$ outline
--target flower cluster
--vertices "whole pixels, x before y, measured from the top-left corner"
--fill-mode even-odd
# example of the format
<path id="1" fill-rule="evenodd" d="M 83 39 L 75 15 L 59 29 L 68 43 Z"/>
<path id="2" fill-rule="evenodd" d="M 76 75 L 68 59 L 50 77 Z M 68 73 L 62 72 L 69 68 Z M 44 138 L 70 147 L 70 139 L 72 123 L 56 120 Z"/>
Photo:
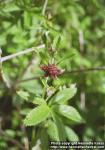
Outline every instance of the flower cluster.
<path id="1" fill-rule="evenodd" d="M 45 72 L 45 77 L 51 76 L 49 77 L 55 78 L 63 72 L 59 69 L 57 67 L 55 64 L 49 64 L 47 65 L 43 65 L 39 67 Z"/>

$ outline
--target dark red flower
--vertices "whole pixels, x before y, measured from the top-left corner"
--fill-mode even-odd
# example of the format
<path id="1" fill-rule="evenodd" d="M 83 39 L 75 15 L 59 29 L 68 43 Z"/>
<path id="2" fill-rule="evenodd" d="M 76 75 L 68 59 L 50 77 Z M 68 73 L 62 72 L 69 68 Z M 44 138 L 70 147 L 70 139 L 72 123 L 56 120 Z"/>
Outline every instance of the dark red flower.
<path id="1" fill-rule="evenodd" d="M 51 76 L 49 77 L 55 78 L 59 75 L 61 74 L 61 70 L 57 68 L 58 67 L 54 64 L 50 64 L 46 65 L 43 65 L 39 67 L 45 72 L 45 77 Z"/>

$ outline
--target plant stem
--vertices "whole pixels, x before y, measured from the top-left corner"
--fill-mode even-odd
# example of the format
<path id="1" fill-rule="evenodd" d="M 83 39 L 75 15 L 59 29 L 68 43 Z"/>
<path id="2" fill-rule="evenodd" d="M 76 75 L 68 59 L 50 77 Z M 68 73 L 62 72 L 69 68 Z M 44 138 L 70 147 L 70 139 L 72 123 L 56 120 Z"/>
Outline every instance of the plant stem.
<path id="1" fill-rule="evenodd" d="M 38 80 L 43 76 L 38 76 L 40 77 L 33 77 L 21 80 L 17 82 L 17 84 L 25 82 L 32 80 Z"/>
<path id="2" fill-rule="evenodd" d="M 45 0 L 42 11 L 42 15 L 45 15 L 46 7 L 47 9 L 48 0 Z"/>
<path id="3" fill-rule="evenodd" d="M 87 68 L 75 70 L 73 70 L 65 72 L 63 73 L 82 73 L 92 71 L 100 71 L 105 70 L 105 66 L 101 66 L 103 67 L 90 68 Z"/>
<path id="4" fill-rule="evenodd" d="M 3 62 L 9 60 L 13 58 L 18 57 L 22 55 L 24 55 L 33 51 L 35 51 L 35 49 L 38 49 L 45 48 L 45 47 L 44 43 L 43 45 L 41 45 L 37 47 L 33 47 L 22 51 L 14 54 L 12 54 L 8 56 L 3 57 L 1 58 L 1 62 Z"/>
<path id="5" fill-rule="evenodd" d="M 66 74 L 67 73 L 67 74 L 74 74 L 74 73 L 85 73 L 85 72 L 89 72 L 89 71 L 104 71 L 105 70 L 105 66 L 102 67 L 96 67 L 96 68 L 85 68 L 85 69 L 79 69 L 79 70 L 71 70 L 71 71 L 67 71 L 67 72 L 65 71 L 63 74 Z M 39 77 L 31 77 L 26 79 L 28 79 L 20 80 L 20 81 L 19 80 L 17 84 L 22 83 L 22 82 L 27 82 L 27 81 L 35 80 L 35 79 L 37 80 L 40 79 L 41 77 L 44 77 L 44 76 L 39 76 Z M 63 75 L 61 74 L 61 75 Z"/>
<path id="6" fill-rule="evenodd" d="M 2 66 L 2 56 L 1 58 L 2 53 L 2 49 L 0 47 L 0 80 L 3 81 L 3 82 L 7 88 L 10 88 L 11 86 L 9 82 L 5 77 Z"/>

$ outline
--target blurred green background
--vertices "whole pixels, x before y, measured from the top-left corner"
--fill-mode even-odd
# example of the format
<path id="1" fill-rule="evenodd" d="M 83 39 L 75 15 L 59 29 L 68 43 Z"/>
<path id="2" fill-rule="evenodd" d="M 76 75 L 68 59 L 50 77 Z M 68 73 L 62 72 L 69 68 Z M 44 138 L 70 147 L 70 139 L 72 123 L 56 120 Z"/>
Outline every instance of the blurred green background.
<path id="1" fill-rule="evenodd" d="M 61 58 L 74 55 L 68 59 L 64 59 L 60 65 L 61 68 L 66 70 L 64 75 L 60 77 L 63 86 L 64 85 L 70 83 L 76 83 L 78 91 L 71 104 L 77 108 L 85 119 L 87 123 L 78 125 L 72 125 L 72 127 L 81 141 L 105 141 L 104 133 L 105 133 L 104 129 L 105 91 L 105 70 L 97 71 L 82 72 L 74 73 L 70 73 L 70 71 L 75 70 L 86 68 L 93 68 L 103 66 L 105 66 L 105 1 L 103 0 L 49 0 L 46 8 L 44 0 L 0 0 L 0 46 L 2 49 L 2 56 L 4 56 L 18 52 L 34 46 L 44 44 L 47 37 L 49 47 L 52 46 L 56 49 L 57 42 L 58 44 L 58 52 L 56 58 L 58 61 Z M 18 150 L 22 149 L 21 144 L 27 143 L 28 137 L 30 140 L 30 135 L 31 129 L 26 129 L 23 124 L 22 120 L 30 107 L 31 109 L 33 105 L 21 99 L 16 93 L 16 91 L 23 89 L 33 94 L 40 95 L 42 90 L 41 82 L 35 80 L 18 84 L 17 85 L 17 81 L 32 77 L 38 76 L 41 74 L 39 66 L 40 63 L 44 64 L 49 58 L 46 54 L 46 49 L 43 50 L 40 50 L 41 55 L 37 56 L 34 52 L 27 55 L 17 58 L 12 59 L 3 63 L 3 70 L 7 80 L 13 85 L 11 89 L 6 88 L 1 80 L 0 87 L 0 134 L 2 130 L 3 131 L 0 137 L 0 150 Z M 53 84 L 58 84 L 56 79 Z"/>

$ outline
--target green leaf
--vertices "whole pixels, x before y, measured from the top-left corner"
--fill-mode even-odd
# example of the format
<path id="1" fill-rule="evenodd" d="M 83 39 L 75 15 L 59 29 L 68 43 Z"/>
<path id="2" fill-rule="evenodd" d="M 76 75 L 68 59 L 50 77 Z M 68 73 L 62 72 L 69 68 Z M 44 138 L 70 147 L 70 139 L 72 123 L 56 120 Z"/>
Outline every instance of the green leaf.
<path id="1" fill-rule="evenodd" d="M 22 99 L 27 100 L 28 100 L 29 96 L 30 96 L 28 92 L 22 91 L 18 91 L 17 93 Z"/>
<path id="2" fill-rule="evenodd" d="M 41 78 L 41 81 L 45 88 L 47 86 L 47 82 L 46 79 Z"/>
<path id="3" fill-rule="evenodd" d="M 24 121 L 24 124 L 27 126 L 31 126 L 36 125 L 42 122 L 43 121 L 49 116 L 50 112 L 50 109 L 47 105 L 43 104 L 45 105 L 41 105 L 37 107 L 30 111 L 30 112 L 26 117 Z"/>
<path id="4" fill-rule="evenodd" d="M 52 140 L 59 141 L 59 137 L 57 128 L 56 124 L 52 121 L 51 120 L 48 122 L 48 126 L 47 130 L 48 134 Z"/>
<path id="5" fill-rule="evenodd" d="M 16 133 L 14 132 L 16 131 L 9 129 L 7 129 L 5 130 L 5 134 L 8 138 L 9 135 L 10 138 L 14 138 Z"/>
<path id="6" fill-rule="evenodd" d="M 32 103 L 39 105 L 46 104 L 46 102 L 43 98 L 37 97 L 36 96 L 35 100 L 32 101 Z"/>
<path id="7" fill-rule="evenodd" d="M 79 137 L 78 136 L 72 129 L 67 126 L 65 126 L 65 130 L 67 137 L 68 140 L 71 141 L 79 141 Z"/>
<path id="8" fill-rule="evenodd" d="M 55 123 L 58 134 L 59 138 L 58 141 L 62 141 L 66 140 L 65 129 L 62 121 L 60 117 L 61 116 L 58 116 L 52 109 L 52 115 L 54 122 Z"/>
<path id="9" fill-rule="evenodd" d="M 20 10 L 20 8 L 14 4 L 10 4 L 12 5 L 6 5 L 5 10 L 4 8 L 5 13 L 7 13 L 14 12 L 15 10 L 15 12 Z"/>
<path id="10" fill-rule="evenodd" d="M 47 40 L 49 32 L 47 30 L 47 32 L 43 34 L 42 39 L 46 46 L 47 48 L 48 46 L 48 41 Z"/>
<path id="11" fill-rule="evenodd" d="M 76 87 L 72 86 L 71 88 L 67 88 L 60 91 L 53 97 L 52 97 L 51 101 L 52 103 L 55 102 L 61 104 L 65 103 L 67 101 L 73 97 L 76 93 L 77 89 Z"/>
<path id="12" fill-rule="evenodd" d="M 41 62 L 42 64 L 46 64 L 47 65 L 49 61 L 49 56 L 47 52 L 48 51 L 43 51 L 45 52 L 39 52 L 39 54 L 41 58 Z"/>
<path id="13" fill-rule="evenodd" d="M 40 146 L 42 150 L 47 150 L 48 146 L 48 136 L 47 132 L 45 128 L 41 128 L 40 131 L 40 133 L 39 138 L 41 142 Z"/>
<path id="14" fill-rule="evenodd" d="M 53 44 L 54 48 L 58 48 L 61 40 L 61 36 L 59 35 L 57 35 L 54 39 Z"/>
<path id="15" fill-rule="evenodd" d="M 65 60 L 69 59 L 71 59 L 69 58 L 74 56 L 74 54 L 70 54 L 70 55 L 65 56 L 57 62 L 57 65 L 61 63 Z"/>
<path id="16" fill-rule="evenodd" d="M 59 111 L 57 112 L 69 119 L 79 123 L 83 122 L 83 120 L 79 113 L 74 107 L 66 105 L 60 105 L 57 109 L 56 111 Z"/>
<path id="17" fill-rule="evenodd" d="M 65 124 L 69 126 L 74 126 L 80 123 L 79 121 L 78 123 L 65 117 L 66 116 L 62 116 L 62 119 Z"/>
<path id="18" fill-rule="evenodd" d="M 29 27 L 31 23 L 31 15 L 26 11 L 24 11 L 24 25 L 25 27 Z"/>

